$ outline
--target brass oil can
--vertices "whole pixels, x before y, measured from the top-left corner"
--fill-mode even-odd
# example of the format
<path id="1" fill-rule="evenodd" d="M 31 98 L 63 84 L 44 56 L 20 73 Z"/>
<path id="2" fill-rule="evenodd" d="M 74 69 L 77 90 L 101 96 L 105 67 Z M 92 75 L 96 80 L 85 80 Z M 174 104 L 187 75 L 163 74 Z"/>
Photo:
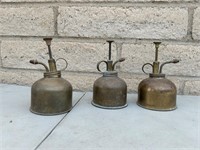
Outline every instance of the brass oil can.
<path id="1" fill-rule="evenodd" d="M 98 62 L 97 65 L 97 69 L 100 73 L 101 72 L 100 68 L 100 64 L 103 63 L 107 64 L 106 65 L 107 71 L 103 72 L 103 76 L 99 78 L 94 82 L 93 89 L 93 99 L 92 104 L 97 107 L 107 109 L 116 109 L 123 108 L 127 106 L 127 86 L 125 82 L 125 81 L 118 77 L 118 73 L 119 72 L 115 71 L 115 66 L 118 62 L 122 62 L 126 59 L 122 58 L 114 62 L 111 60 L 111 43 L 114 41 L 107 41 L 109 44 L 109 58 L 107 61 L 103 60 Z"/>
<path id="2" fill-rule="evenodd" d="M 30 111 L 36 114 L 43 115 L 55 115 L 64 113 L 70 111 L 72 107 L 72 87 L 70 83 L 66 80 L 61 77 L 61 71 L 57 71 L 56 65 L 56 61 L 52 58 L 51 45 L 51 38 L 44 38 L 48 47 L 49 56 L 48 65 L 49 63 L 49 68 L 43 63 L 36 60 L 30 60 L 30 63 L 35 64 L 40 64 L 44 66 L 46 70 L 42 79 L 40 79 L 33 84 L 31 88 L 31 104 Z M 64 70 L 67 68 L 67 61 L 62 58 L 58 58 L 65 60 L 66 64 L 65 68 L 61 69 Z"/>
<path id="3" fill-rule="evenodd" d="M 144 69 L 145 66 L 149 65 L 152 67 L 153 71 L 154 72 L 149 74 L 149 78 L 145 79 L 144 80 L 140 82 L 138 89 L 138 99 L 137 104 L 142 107 L 148 109 L 162 111 L 167 111 L 176 109 L 176 98 L 177 92 L 175 84 L 169 80 L 165 78 L 165 74 L 162 74 L 162 69 L 165 64 L 173 63 L 177 63 L 180 61 L 176 59 L 173 59 L 175 60 L 165 62 L 159 66 L 160 62 L 158 60 L 158 49 L 161 42 L 154 42 L 156 50 L 155 55 L 155 62 L 154 60 L 153 64 L 149 63 L 144 64 L 142 68 L 143 72 L 147 74 Z"/>

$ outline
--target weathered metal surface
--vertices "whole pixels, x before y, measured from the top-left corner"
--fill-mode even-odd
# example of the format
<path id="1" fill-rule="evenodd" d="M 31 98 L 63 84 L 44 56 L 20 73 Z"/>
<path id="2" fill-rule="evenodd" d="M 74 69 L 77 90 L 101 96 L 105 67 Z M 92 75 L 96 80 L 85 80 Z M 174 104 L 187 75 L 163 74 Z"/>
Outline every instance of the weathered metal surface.
<path id="1" fill-rule="evenodd" d="M 127 106 L 127 86 L 124 80 L 123 80 L 118 77 L 118 73 L 115 70 L 115 66 L 118 62 L 122 62 L 126 59 L 122 58 L 114 62 L 111 60 L 111 43 L 114 41 L 107 41 L 109 44 L 109 58 L 107 61 L 103 60 L 98 62 L 97 65 L 97 70 L 101 72 L 100 68 L 99 67 L 101 63 L 105 63 L 107 68 L 107 71 L 104 72 L 102 77 L 98 78 L 94 83 L 93 88 L 93 99 L 92 104 L 97 107 L 108 109 L 114 109 L 123 108 Z"/>
<path id="2" fill-rule="evenodd" d="M 165 74 L 162 74 L 162 69 L 165 64 L 173 63 L 177 63 L 180 61 L 176 59 L 173 59 L 175 60 L 165 62 L 159 66 L 160 62 L 158 60 L 158 52 L 159 44 L 161 44 L 161 42 L 154 42 L 156 48 L 155 57 L 155 62 L 154 60 L 153 64 L 149 63 L 144 64 L 142 67 L 143 72 L 146 73 L 144 69 L 144 68 L 146 65 L 150 65 L 152 68 L 152 72 L 154 73 L 149 74 L 149 78 L 145 79 L 142 81 L 140 83 L 138 87 L 138 99 L 137 104 L 142 107 L 145 108 L 153 110 L 164 110 L 162 111 L 168 110 L 172 110 L 176 109 L 176 98 L 177 92 L 175 84 L 169 80 L 165 78 Z"/>
<path id="3" fill-rule="evenodd" d="M 43 115 L 55 115 L 64 113 L 70 111 L 72 107 L 72 87 L 70 83 L 66 80 L 62 78 L 61 77 L 61 71 L 57 71 L 56 66 L 56 62 L 52 57 L 51 49 L 50 47 L 52 38 L 47 38 L 43 40 L 45 40 L 47 44 L 49 53 L 49 58 L 48 62 L 49 64 L 49 68 L 44 64 L 35 60 L 31 60 L 30 63 L 35 64 L 40 64 L 44 66 L 46 70 L 44 74 L 44 78 L 41 79 L 37 81 L 32 85 L 31 92 L 31 104 L 30 111 L 36 114 Z M 65 59 L 66 63 L 66 67 L 67 66 L 67 62 Z"/>

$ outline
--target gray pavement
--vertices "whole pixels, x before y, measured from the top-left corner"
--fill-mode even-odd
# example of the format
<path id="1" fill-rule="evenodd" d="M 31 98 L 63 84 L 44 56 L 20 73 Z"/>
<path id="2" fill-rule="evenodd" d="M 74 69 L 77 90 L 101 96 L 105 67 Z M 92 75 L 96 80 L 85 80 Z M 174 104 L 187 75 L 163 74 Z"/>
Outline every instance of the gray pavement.
<path id="1" fill-rule="evenodd" d="M 128 107 L 116 110 L 109 110 L 97 108 L 91 105 L 92 96 L 92 92 L 73 92 L 73 109 L 67 114 L 52 116 L 41 116 L 33 114 L 29 111 L 30 103 L 30 87 L 12 85 L 0 84 L 0 109 L 1 113 L 0 118 L 1 123 L 0 130 L 0 149 L 5 150 L 30 150 L 34 149 L 43 150 L 151 150 L 200 150 L 200 96 L 177 96 L 177 109 L 173 111 L 163 112 L 147 110 L 136 105 L 137 94 L 128 94 Z"/>

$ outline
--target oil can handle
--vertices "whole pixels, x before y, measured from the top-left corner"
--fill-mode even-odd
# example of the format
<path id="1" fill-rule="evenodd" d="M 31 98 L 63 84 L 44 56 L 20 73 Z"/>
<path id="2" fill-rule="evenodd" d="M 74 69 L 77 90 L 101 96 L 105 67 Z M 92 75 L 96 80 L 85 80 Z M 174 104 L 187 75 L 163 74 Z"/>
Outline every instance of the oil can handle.
<path id="1" fill-rule="evenodd" d="M 150 65 L 153 69 L 153 65 L 150 63 L 145 63 L 142 67 L 142 71 L 146 74 L 148 74 L 144 69 L 145 66 Z"/>
<path id="2" fill-rule="evenodd" d="M 68 64 L 67 60 L 63 58 L 59 58 L 57 59 L 56 60 L 56 64 L 57 62 L 57 61 L 62 59 L 63 60 L 64 60 L 66 64 L 65 67 L 58 71 L 63 71 L 67 68 Z"/>
<path id="3" fill-rule="evenodd" d="M 107 61 L 101 60 L 103 61 L 99 61 L 97 64 L 97 70 L 100 72 L 102 72 L 99 67 L 100 67 L 100 64 L 104 62 L 106 65 L 107 68 L 108 66 L 108 65 Z"/>

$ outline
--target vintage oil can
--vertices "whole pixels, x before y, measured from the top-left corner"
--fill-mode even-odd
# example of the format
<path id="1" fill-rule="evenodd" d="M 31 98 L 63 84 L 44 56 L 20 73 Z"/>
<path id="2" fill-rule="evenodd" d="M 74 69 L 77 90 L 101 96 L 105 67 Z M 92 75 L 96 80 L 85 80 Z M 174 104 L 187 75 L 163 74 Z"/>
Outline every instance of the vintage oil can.
<path id="1" fill-rule="evenodd" d="M 109 44 L 109 57 L 107 61 L 103 60 L 98 62 L 97 65 L 97 70 L 101 72 L 100 67 L 99 67 L 101 63 L 105 63 L 106 65 L 106 70 L 107 71 L 103 72 L 103 76 L 99 78 L 94 82 L 93 89 L 93 99 L 92 104 L 97 107 L 101 108 L 110 109 L 116 109 L 123 108 L 127 106 L 127 86 L 125 82 L 125 81 L 118 77 L 118 73 L 119 72 L 115 71 L 115 66 L 118 62 L 122 62 L 126 59 L 122 58 L 114 62 L 111 60 L 111 43 L 114 41 L 107 41 Z"/>
<path id="2" fill-rule="evenodd" d="M 165 111 L 172 110 L 176 109 L 176 100 L 177 90 L 175 84 L 171 81 L 165 78 L 165 74 L 162 73 L 162 69 L 164 65 L 171 63 L 177 63 L 180 61 L 176 59 L 173 59 L 175 60 L 165 62 L 159 66 L 160 62 L 158 60 L 158 52 L 159 44 L 161 44 L 161 42 L 154 42 L 156 50 L 155 53 L 155 62 L 154 60 L 153 64 L 149 63 L 144 64 L 142 68 L 143 72 L 146 73 L 144 69 L 145 66 L 149 65 L 152 67 L 153 71 L 153 73 L 150 73 L 148 78 L 141 81 L 138 87 L 138 99 L 137 104 L 142 107 L 148 109 L 161 111 Z"/>
<path id="3" fill-rule="evenodd" d="M 72 85 L 66 80 L 61 77 L 61 71 L 57 71 L 56 63 L 55 59 L 52 58 L 51 45 L 51 38 L 44 38 L 48 47 L 49 56 L 48 65 L 49 63 L 49 68 L 43 63 L 36 60 L 30 60 L 30 63 L 35 64 L 40 64 L 44 66 L 46 70 L 42 79 L 40 79 L 33 84 L 31 88 L 31 104 L 30 111 L 36 114 L 43 115 L 55 115 L 64 113 L 70 111 L 72 107 Z M 65 60 L 66 64 L 65 68 L 61 69 L 63 70 L 67 68 L 67 62 L 64 58 L 59 58 Z"/>

